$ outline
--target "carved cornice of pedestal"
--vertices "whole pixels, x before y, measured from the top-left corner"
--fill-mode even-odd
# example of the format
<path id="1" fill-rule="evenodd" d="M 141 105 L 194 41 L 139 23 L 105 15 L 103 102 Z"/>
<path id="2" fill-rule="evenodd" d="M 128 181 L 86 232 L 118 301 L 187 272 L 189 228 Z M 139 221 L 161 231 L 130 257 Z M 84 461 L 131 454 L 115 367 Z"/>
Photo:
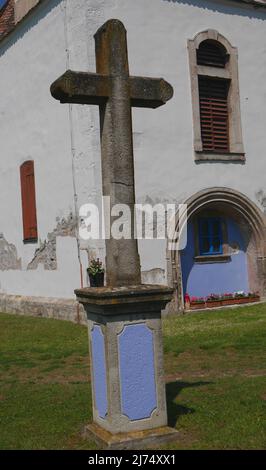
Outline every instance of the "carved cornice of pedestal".
<path id="1" fill-rule="evenodd" d="M 141 314 L 145 313 L 158 312 L 164 308 L 168 302 L 172 301 L 173 289 L 165 286 L 157 285 L 138 285 L 136 286 L 119 287 L 111 288 L 113 287 L 90 288 L 79 289 L 75 290 L 77 301 L 83 304 L 85 309 L 90 312 L 105 315 L 119 315 L 127 313 Z"/>

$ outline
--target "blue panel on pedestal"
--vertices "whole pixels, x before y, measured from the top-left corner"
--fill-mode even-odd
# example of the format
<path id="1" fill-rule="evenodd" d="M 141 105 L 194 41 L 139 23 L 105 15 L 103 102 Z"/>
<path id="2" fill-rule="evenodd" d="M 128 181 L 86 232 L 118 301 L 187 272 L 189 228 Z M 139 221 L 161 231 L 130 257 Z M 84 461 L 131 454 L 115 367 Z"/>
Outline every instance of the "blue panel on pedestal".
<path id="1" fill-rule="evenodd" d="M 105 418 L 108 409 L 107 398 L 106 368 L 105 347 L 104 341 L 104 337 L 100 327 L 101 326 L 95 325 L 91 333 L 92 354 L 93 372 L 94 385 L 95 399 L 95 404 L 101 418 Z"/>
<path id="2" fill-rule="evenodd" d="M 137 420 L 149 418 L 157 405 L 154 359 L 154 355 L 153 332 L 144 324 L 127 325 L 119 337 L 119 358 L 120 370 L 122 413 L 127 416 L 130 420 Z"/>

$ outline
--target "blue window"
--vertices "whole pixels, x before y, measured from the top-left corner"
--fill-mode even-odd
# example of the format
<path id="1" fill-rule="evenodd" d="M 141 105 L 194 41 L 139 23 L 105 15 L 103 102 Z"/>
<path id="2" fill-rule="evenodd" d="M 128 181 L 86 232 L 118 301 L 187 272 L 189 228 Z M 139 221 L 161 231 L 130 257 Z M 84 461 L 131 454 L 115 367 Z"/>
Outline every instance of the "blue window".
<path id="1" fill-rule="evenodd" d="M 221 219 L 219 218 L 200 218 L 199 221 L 199 241 L 200 255 L 214 255 L 223 253 L 223 248 L 222 244 L 223 244 L 222 238 Z"/>

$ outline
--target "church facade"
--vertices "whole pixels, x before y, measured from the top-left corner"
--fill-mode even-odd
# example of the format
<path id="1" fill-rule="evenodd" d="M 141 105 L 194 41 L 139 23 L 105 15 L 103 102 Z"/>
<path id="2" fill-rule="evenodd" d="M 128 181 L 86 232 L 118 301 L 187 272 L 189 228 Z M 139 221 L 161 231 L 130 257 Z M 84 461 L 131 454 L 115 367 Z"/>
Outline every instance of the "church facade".
<path id="1" fill-rule="evenodd" d="M 1 132 L 0 265 L 0 310 L 54 316 L 74 319 L 77 314 L 73 289 L 89 285 L 87 269 L 91 258 L 105 259 L 104 240 L 84 240 L 79 235 L 79 209 L 85 203 L 100 205 L 102 196 L 99 111 L 97 106 L 63 105 L 53 99 L 50 93 L 50 84 L 67 69 L 95 72 L 94 33 L 109 18 L 117 18 L 123 22 L 127 30 L 130 73 L 137 76 L 162 77 L 174 87 L 174 96 L 166 105 L 156 110 L 133 108 L 133 129 L 136 199 L 138 203 L 155 205 L 171 203 L 187 205 L 187 245 L 182 251 L 169 251 L 167 240 L 139 240 L 139 249 L 143 282 L 174 286 L 175 292 L 171 310 L 183 310 L 185 294 L 198 298 L 237 292 L 258 292 L 261 298 L 266 297 L 266 183 L 265 179 L 266 65 L 266 2 L 262 0 L 91 0 L 2 0 L 0 4 L 0 30 Z"/>

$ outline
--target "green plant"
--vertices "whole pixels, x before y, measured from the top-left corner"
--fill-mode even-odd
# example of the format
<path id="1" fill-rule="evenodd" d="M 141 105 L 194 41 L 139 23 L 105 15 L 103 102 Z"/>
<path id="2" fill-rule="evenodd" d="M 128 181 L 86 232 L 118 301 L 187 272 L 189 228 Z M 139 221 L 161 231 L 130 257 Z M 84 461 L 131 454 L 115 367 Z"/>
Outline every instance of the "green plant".
<path id="1" fill-rule="evenodd" d="M 206 300 L 207 302 L 218 301 L 220 300 L 220 295 L 216 294 L 212 294 L 214 293 L 210 294 L 211 295 L 207 296 Z"/>
<path id="2" fill-rule="evenodd" d="M 259 292 L 249 292 L 248 297 L 255 298 L 259 298 L 260 296 Z"/>
<path id="3" fill-rule="evenodd" d="M 191 297 L 190 301 L 192 304 L 197 303 L 205 303 L 205 298 L 201 297 Z"/>
<path id="4" fill-rule="evenodd" d="M 98 257 L 97 259 L 92 259 L 88 268 L 87 267 L 87 271 L 90 275 L 94 276 L 99 273 L 104 273 L 104 269 L 102 265 L 102 261 L 101 263 Z"/>

